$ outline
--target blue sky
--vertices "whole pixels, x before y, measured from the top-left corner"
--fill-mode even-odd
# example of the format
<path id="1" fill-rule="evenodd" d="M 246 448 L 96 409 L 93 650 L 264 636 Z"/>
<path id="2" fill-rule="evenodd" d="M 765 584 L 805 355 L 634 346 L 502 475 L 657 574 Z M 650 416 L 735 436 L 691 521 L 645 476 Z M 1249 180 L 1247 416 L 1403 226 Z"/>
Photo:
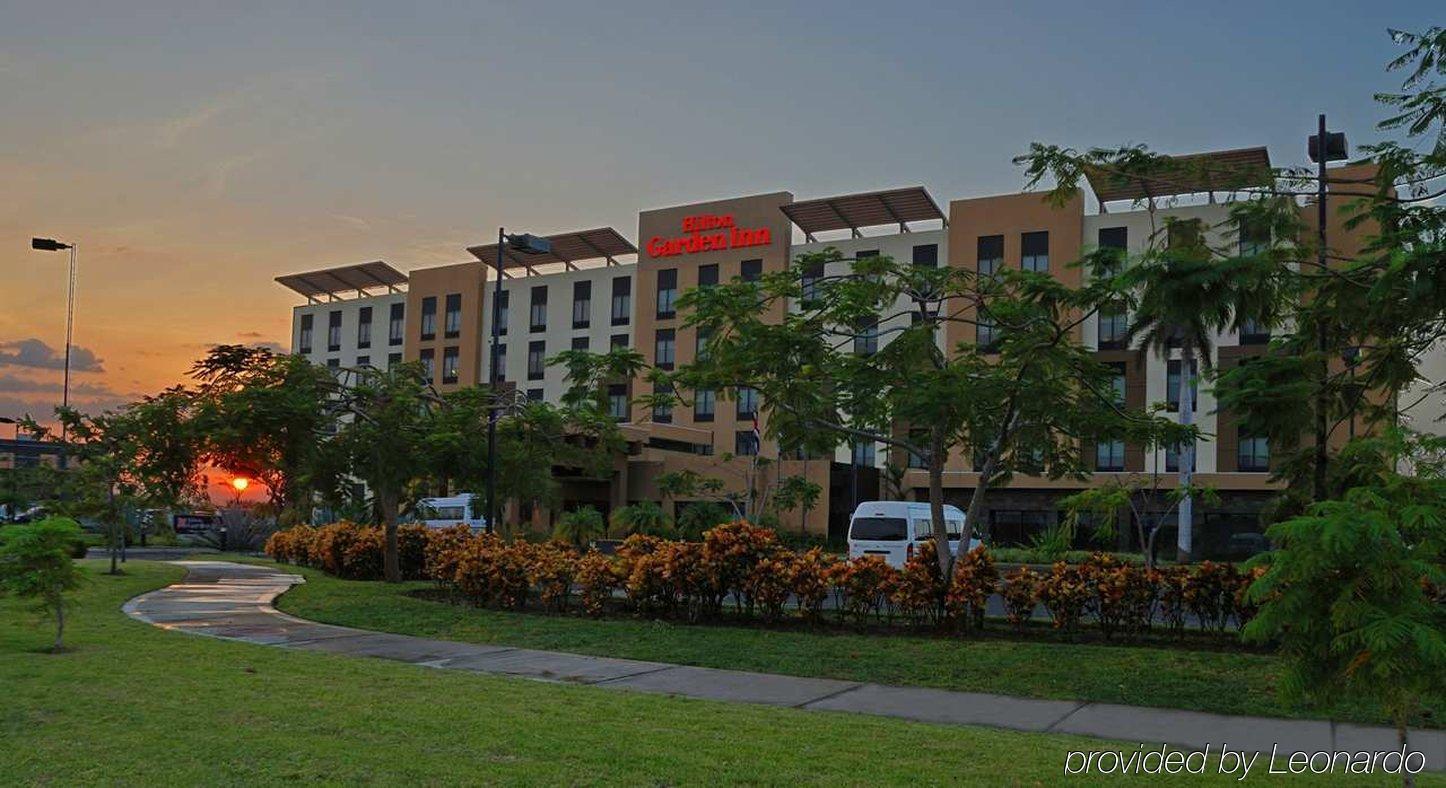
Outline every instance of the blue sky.
<path id="1" fill-rule="evenodd" d="M 1356 142 L 1367 141 L 1379 113 L 1370 96 L 1400 82 L 1381 68 L 1394 52 L 1385 28 L 1423 29 L 1443 17 L 1436 3 L 1291 3 L 556 3 L 377 3 L 159 5 L 0 2 L 0 271 L 0 345 L 36 338 L 55 344 L 64 286 L 54 263 L 24 249 L 31 233 L 82 241 L 82 314 L 76 338 L 101 360 L 94 382 L 122 396 L 168 383 L 209 343 L 242 339 L 284 342 L 293 296 L 270 281 L 281 272 L 380 258 L 406 269 L 464 259 L 463 245 L 485 241 L 499 223 L 540 233 L 612 224 L 631 237 L 640 208 L 784 188 L 802 197 L 922 183 L 940 200 L 1019 190 L 1022 177 L 1009 160 L 1035 140 L 1080 146 L 1145 143 L 1169 153 L 1267 144 L 1277 163 L 1297 163 L 1320 110 Z M 43 395 L 0 388 L 0 412 L 43 405 Z M 52 372 L 17 368 L 33 389 Z"/>

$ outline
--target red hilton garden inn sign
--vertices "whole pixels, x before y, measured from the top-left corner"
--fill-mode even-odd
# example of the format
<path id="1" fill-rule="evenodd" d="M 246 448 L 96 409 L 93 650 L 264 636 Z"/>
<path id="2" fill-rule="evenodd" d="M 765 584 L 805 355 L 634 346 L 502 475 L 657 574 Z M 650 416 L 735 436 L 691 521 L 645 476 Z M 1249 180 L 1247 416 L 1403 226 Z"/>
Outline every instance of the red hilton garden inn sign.
<path id="1" fill-rule="evenodd" d="M 682 223 L 683 235 L 674 237 L 653 236 L 646 244 L 647 253 L 653 257 L 666 257 L 712 251 L 771 245 L 771 228 L 740 228 L 735 225 L 733 214 L 702 214 L 685 217 Z"/>

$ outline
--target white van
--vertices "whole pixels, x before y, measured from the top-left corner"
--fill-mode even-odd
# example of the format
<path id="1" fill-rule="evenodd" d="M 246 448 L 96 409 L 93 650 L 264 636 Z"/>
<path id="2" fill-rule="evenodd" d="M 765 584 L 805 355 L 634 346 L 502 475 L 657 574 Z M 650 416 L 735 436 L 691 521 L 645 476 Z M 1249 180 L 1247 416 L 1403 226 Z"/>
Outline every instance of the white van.
<path id="1" fill-rule="evenodd" d="M 475 496 L 470 493 L 461 493 L 454 496 L 426 498 L 418 500 L 416 508 L 419 519 L 429 528 L 445 528 L 460 524 L 468 525 L 474 533 L 486 530 L 486 517 L 482 512 L 474 510 L 473 500 Z"/>
<path id="2" fill-rule="evenodd" d="M 886 501 L 860 502 L 851 516 L 848 537 L 848 555 L 850 559 L 870 555 L 878 555 L 895 568 L 903 568 L 917 543 L 932 539 L 932 519 L 928 502 Z M 965 518 L 964 513 L 954 505 L 943 506 L 946 530 L 950 537 L 950 551 L 957 556 Z M 970 550 L 982 544 L 977 537 L 971 537 Z"/>

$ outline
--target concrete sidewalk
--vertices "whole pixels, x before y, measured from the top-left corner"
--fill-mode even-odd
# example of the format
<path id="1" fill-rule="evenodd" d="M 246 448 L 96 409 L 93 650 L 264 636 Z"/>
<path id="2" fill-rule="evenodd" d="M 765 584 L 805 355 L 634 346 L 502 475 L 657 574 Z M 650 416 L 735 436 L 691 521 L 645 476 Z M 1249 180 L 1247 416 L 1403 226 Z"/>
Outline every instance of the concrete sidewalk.
<path id="1" fill-rule="evenodd" d="M 189 570 L 185 582 L 136 597 L 123 606 L 128 615 L 157 626 L 189 633 L 303 650 L 382 658 L 426 666 L 698 698 L 878 715 L 934 723 L 978 725 L 1032 732 L 1066 733 L 1134 742 L 1164 743 L 1195 750 L 1210 745 L 1277 753 L 1332 751 L 1399 751 L 1393 729 L 1325 721 L 1247 717 L 1111 704 L 1050 700 L 715 669 L 421 638 L 316 623 L 283 614 L 271 606 L 274 599 L 304 578 L 263 567 L 215 561 L 179 561 Z M 1424 753 L 1430 770 L 1446 771 L 1446 731 L 1411 731 L 1411 749 Z"/>

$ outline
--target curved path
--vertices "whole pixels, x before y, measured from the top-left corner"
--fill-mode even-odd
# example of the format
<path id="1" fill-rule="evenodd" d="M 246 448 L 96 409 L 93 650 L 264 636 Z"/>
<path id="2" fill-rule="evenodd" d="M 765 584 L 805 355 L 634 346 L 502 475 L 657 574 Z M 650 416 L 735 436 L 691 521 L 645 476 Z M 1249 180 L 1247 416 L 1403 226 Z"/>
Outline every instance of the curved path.
<path id="1" fill-rule="evenodd" d="M 1179 710 L 1018 697 L 725 670 L 421 638 L 317 623 L 280 613 L 272 601 L 304 578 L 265 567 L 216 561 L 178 561 L 189 571 L 184 582 L 138 596 L 125 604 L 124 611 L 132 617 L 165 629 L 293 649 L 382 658 L 425 666 L 708 699 L 880 715 L 934 723 L 980 725 L 1025 731 L 1073 734 L 1136 742 L 1155 742 L 1196 749 L 1227 744 L 1233 749 L 1277 753 L 1332 751 L 1399 751 L 1393 729 L 1325 721 L 1232 716 Z M 1411 748 L 1424 753 L 1429 770 L 1446 770 L 1446 730 L 1411 732 Z"/>

